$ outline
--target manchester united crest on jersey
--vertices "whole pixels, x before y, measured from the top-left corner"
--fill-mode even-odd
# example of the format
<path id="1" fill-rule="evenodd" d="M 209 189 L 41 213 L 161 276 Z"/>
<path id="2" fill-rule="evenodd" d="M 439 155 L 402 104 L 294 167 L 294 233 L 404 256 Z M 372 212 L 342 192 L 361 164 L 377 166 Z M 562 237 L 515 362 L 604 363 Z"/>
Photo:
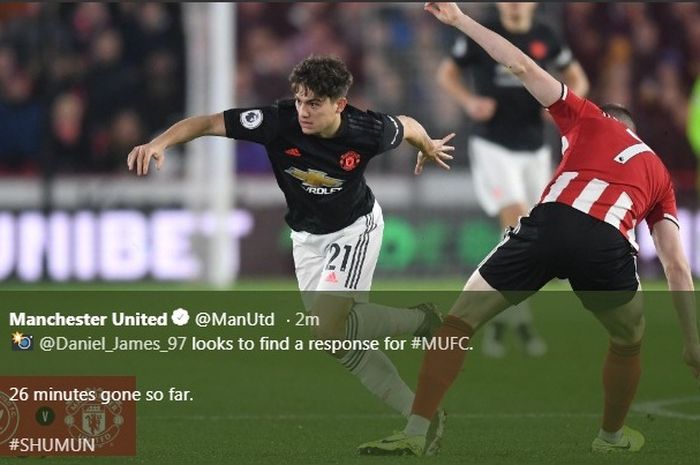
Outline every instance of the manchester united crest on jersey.
<path id="1" fill-rule="evenodd" d="M 360 154 L 354 151 L 348 151 L 341 155 L 339 162 L 342 169 L 346 171 L 351 171 L 355 169 L 360 163 Z"/>

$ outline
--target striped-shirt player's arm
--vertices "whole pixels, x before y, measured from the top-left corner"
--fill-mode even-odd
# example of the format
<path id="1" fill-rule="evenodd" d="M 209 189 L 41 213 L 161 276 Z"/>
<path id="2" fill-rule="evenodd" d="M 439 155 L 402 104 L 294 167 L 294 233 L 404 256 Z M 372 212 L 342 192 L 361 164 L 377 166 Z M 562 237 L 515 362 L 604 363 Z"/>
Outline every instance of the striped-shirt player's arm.
<path id="1" fill-rule="evenodd" d="M 654 227 L 655 225 L 663 220 L 668 220 L 679 229 L 680 227 L 677 211 L 677 207 L 674 189 L 671 181 L 670 174 L 664 169 L 663 177 L 664 181 L 664 187 L 661 195 L 655 205 L 650 210 L 645 219 L 651 233 L 653 233 Z"/>
<path id="2" fill-rule="evenodd" d="M 665 218 L 653 224 L 652 235 L 658 256 L 662 264 L 678 319 L 683 343 L 683 358 L 695 376 L 700 379 L 700 338 L 698 334 L 698 327 L 693 279 L 688 262 L 684 253 L 678 227 L 672 220 Z"/>

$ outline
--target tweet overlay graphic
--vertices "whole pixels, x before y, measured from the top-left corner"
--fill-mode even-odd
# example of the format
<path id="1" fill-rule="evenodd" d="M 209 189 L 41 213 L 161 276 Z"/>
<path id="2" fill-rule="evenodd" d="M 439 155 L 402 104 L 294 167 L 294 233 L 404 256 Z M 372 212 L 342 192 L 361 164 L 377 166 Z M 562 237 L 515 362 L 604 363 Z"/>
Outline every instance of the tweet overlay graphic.
<path id="1" fill-rule="evenodd" d="M 408 401 L 394 398 L 390 404 L 367 388 L 356 374 L 371 362 L 366 354 L 376 354 L 396 368 L 395 376 L 415 393 L 425 352 L 465 352 L 463 369 L 442 403 L 449 416 L 439 455 L 429 460 L 436 465 L 461 462 L 539 465 L 545 455 L 551 463 L 600 464 L 601 457 L 590 455 L 591 442 L 599 430 L 602 407 L 601 366 L 608 350 L 609 336 L 574 292 L 539 292 L 527 300 L 547 351 L 536 355 L 528 351 L 515 327 L 503 337 L 505 353 L 496 358 L 483 347 L 488 334 L 481 329 L 471 336 L 441 337 L 439 313 L 444 316 L 464 294 L 459 291 L 408 291 L 334 295 L 292 292 L 163 291 L 0 292 L 0 331 L 8 337 L 31 335 L 33 350 L 0 350 L 0 463 L 17 461 L 12 456 L 43 456 L 42 465 L 105 464 L 183 465 L 228 463 L 257 465 L 300 464 L 358 464 L 357 446 L 405 427 L 406 419 L 398 410 Z M 680 332 L 673 314 L 673 295 L 664 291 L 642 293 L 646 322 L 641 361 L 643 377 L 626 422 L 640 432 L 672 463 L 691 463 L 700 428 L 700 392 L 679 351 Z M 353 298 L 346 337 L 335 337 L 328 331 L 328 305 L 348 297 Z M 657 465 L 658 453 L 636 456 L 634 464 Z M 600 300 L 583 299 L 602 304 L 628 298 L 624 295 L 600 295 Z M 386 322 L 376 316 L 383 312 L 392 317 Z"/>
<path id="2" fill-rule="evenodd" d="M 13 456 L 50 456 L 73 455 L 106 456 L 133 456 L 136 452 L 136 402 L 123 400 L 124 394 L 135 390 L 135 377 L 113 376 L 0 376 L 0 455 Z"/>

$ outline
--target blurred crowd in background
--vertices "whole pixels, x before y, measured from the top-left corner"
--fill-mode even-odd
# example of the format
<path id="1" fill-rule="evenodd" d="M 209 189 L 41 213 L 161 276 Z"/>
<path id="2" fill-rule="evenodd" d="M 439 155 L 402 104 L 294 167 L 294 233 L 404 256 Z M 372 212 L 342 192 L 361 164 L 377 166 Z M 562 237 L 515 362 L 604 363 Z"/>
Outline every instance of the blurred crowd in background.
<path id="1" fill-rule="evenodd" d="M 184 44 L 179 5 L 160 3 L 46 3 L 4 4 L 0 6 L 0 173 L 33 175 L 47 171 L 63 173 L 112 173 L 123 169 L 125 156 L 133 146 L 184 114 Z"/>
<path id="2" fill-rule="evenodd" d="M 47 170 L 56 173 L 122 173 L 129 148 L 145 141 L 185 115 L 185 53 L 181 3 L 68 3 L 0 4 L 0 175 L 39 175 Z M 421 3 L 337 3 L 237 3 L 237 54 L 236 85 L 237 106 L 257 106 L 290 96 L 287 77 L 293 65 L 310 54 L 335 53 L 347 62 L 355 78 L 349 102 L 361 108 L 415 116 L 436 136 L 458 131 L 457 146 L 465 148 L 469 125 L 463 111 L 436 85 L 435 72 L 440 61 L 448 54 L 455 33 L 423 12 Z M 628 105 L 636 116 L 639 134 L 663 157 L 673 175 L 681 201 L 694 202 L 696 194 L 697 161 L 687 137 L 690 90 L 700 75 L 700 6 L 696 3 L 541 3 L 537 15 L 556 29 L 570 46 L 591 80 L 590 98 L 597 102 L 612 101 Z M 409 147 L 373 161 L 371 172 L 411 175 L 414 157 Z M 258 145 L 239 143 L 238 171 L 242 173 L 268 173 L 269 165 Z M 496 16 L 493 5 L 468 3 L 465 10 L 482 19 Z M 457 167 L 469 165 L 465 152 L 454 161 Z"/>
<path id="3" fill-rule="evenodd" d="M 700 153 L 694 154 L 687 135 L 689 108 L 689 97 L 694 81 L 700 78 L 700 3 L 646 3 L 605 4 L 569 3 L 564 17 L 566 37 L 575 55 L 591 78 L 592 86 L 591 98 L 595 101 L 616 101 L 631 109 L 637 123 L 637 131 L 644 140 L 662 156 L 673 175 L 680 201 L 689 202 L 696 190 L 697 157 Z"/>

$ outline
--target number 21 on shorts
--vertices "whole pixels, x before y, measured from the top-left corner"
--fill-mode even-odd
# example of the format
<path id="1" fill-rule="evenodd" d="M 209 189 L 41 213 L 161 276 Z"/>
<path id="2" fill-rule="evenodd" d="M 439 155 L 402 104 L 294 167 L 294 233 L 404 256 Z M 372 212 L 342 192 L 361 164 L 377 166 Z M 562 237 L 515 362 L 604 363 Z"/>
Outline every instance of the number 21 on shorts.
<path id="1" fill-rule="evenodd" d="M 329 247 L 330 257 L 324 269 L 334 271 L 339 265 L 339 271 L 343 272 L 346 270 L 352 250 L 352 245 L 347 245 L 341 246 L 336 243 L 332 243 Z"/>

